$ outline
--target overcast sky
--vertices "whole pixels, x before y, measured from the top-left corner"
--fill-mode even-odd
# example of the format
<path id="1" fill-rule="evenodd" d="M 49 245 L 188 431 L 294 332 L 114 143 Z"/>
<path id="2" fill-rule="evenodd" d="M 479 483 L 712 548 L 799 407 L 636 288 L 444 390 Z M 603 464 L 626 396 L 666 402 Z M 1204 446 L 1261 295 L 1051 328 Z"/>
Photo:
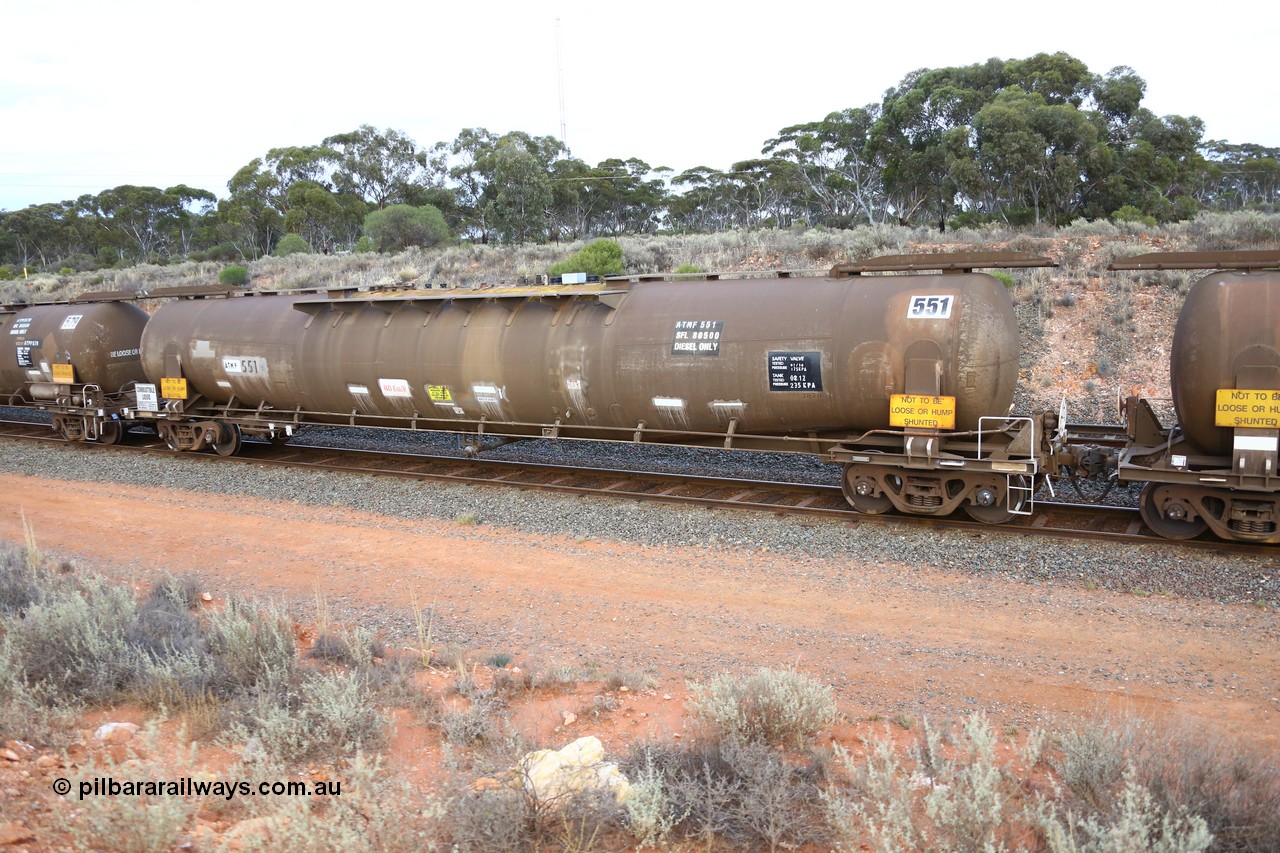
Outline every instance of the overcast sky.
<path id="1" fill-rule="evenodd" d="M 1205 122 L 1206 138 L 1280 146 L 1280 80 L 1270 46 L 1280 22 L 1280 3 L 1243 1 L 1216 8 L 1085 0 L 1064 3 L 990 2 L 697 3 L 654 0 L 626 3 L 539 0 L 443 3 L 376 0 L 331 5 L 321 2 L 0 0 L 5 37 L 0 50 L 0 210 L 69 199 L 123 184 L 201 186 L 224 198 L 233 172 L 273 147 L 319 144 L 325 137 L 367 124 L 402 131 L 423 147 L 452 139 L 465 127 L 560 136 L 562 117 L 572 155 L 593 164 L 608 157 L 634 157 L 679 171 L 701 165 L 722 169 L 753 156 L 780 128 L 874 101 L 913 70 L 1066 51 L 1098 74 L 1128 64 L 1148 83 L 1144 106 L 1159 114 L 1197 115 Z"/>

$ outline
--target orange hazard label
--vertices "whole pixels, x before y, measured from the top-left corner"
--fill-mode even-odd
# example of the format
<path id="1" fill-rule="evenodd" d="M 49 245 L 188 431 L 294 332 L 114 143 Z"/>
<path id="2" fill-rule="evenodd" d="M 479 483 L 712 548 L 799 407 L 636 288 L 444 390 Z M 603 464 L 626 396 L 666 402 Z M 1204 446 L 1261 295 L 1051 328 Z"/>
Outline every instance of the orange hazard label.
<path id="1" fill-rule="evenodd" d="M 890 397 L 890 425 L 895 427 L 937 429 L 951 429 L 955 428 L 956 406 L 956 398 L 952 396 L 930 396 L 897 394 Z"/>
<path id="2" fill-rule="evenodd" d="M 72 384 L 75 382 L 74 368 L 72 364 L 65 364 L 53 363 L 51 367 L 53 381 L 57 383 Z"/>
<path id="3" fill-rule="evenodd" d="M 187 382 L 186 378 L 162 378 L 161 383 L 161 397 L 167 399 L 186 399 L 188 395 Z"/>
<path id="4" fill-rule="evenodd" d="M 1215 425 L 1220 427 L 1241 428 L 1276 429 L 1280 427 L 1280 390 L 1218 389 L 1216 393 Z"/>

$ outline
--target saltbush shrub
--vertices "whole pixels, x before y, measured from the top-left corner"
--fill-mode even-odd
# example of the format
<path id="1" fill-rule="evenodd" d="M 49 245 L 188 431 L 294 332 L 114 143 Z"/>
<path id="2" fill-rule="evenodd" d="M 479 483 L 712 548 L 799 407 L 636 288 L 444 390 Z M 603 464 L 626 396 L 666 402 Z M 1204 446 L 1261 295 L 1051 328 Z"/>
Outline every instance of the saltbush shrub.
<path id="1" fill-rule="evenodd" d="M 836 719 L 836 707 L 832 689 L 797 671 L 761 668 L 746 678 L 723 674 L 705 684 L 691 683 L 690 709 L 714 737 L 726 740 L 744 742 L 762 742 L 799 746 L 810 736 Z"/>

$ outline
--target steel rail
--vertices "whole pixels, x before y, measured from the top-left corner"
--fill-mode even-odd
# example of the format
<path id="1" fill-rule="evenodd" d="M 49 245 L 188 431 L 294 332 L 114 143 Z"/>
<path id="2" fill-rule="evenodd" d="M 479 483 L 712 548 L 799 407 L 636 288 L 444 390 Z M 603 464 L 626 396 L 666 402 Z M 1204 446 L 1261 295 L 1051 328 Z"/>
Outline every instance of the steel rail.
<path id="1" fill-rule="evenodd" d="M 894 524 L 995 535 L 1030 535 L 1056 539 L 1164 546 L 1188 550 L 1272 557 L 1280 555 L 1275 546 L 1207 539 L 1168 540 L 1144 529 L 1137 508 L 1057 502 L 1038 502 L 1032 518 L 993 526 L 958 516 L 939 517 L 891 513 L 871 515 L 857 513 L 846 502 L 840 487 L 820 484 L 756 480 L 696 474 L 645 471 L 350 448 L 326 444 L 276 444 L 246 441 L 239 455 L 226 458 L 200 451 L 180 454 L 188 459 L 398 477 L 479 486 L 504 486 L 567 494 L 578 494 L 831 519 L 846 524 Z M 157 438 L 130 435 L 128 441 L 110 446 L 66 442 L 45 424 L 0 420 L 0 439 L 49 441 L 94 452 L 145 452 L 171 457 L 178 455 Z"/>

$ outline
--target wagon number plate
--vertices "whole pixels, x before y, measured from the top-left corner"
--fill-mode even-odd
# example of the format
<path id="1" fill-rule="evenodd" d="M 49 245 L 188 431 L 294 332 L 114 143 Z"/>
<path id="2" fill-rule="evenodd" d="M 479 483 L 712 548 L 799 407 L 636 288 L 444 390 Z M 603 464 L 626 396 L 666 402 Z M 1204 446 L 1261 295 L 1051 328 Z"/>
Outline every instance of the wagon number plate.
<path id="1" fill-rule="evenodd" d="M 907 315 L 908 319 L 946 319 L 950 318 L 955 297 L 951 295 L 923 295 L 913 297 L 910 302 Z"/>
<path id="2" fill-rule="evenodd" d="M 255 376 L 266 376 L 268 372 L 267 360 L 262 357 L 222 357 L 223 370 L 228 374 Z"/>

